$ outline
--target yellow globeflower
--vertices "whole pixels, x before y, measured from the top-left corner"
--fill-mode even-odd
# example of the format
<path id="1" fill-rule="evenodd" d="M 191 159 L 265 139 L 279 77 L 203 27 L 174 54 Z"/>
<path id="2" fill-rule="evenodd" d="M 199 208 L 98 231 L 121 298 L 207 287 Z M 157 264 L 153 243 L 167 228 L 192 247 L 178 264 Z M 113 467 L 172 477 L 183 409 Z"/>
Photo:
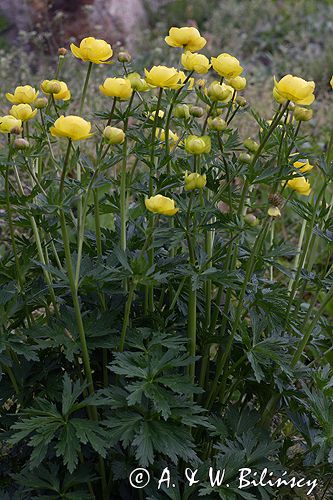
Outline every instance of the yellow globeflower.
<path id="1" fill-rule="evenodd" d="M 29 104 L 19 104 L 17 105 L 13 105 L 9 112 L 9 113 L 17 119 L 24 121 L 27 121 L 31 119 L 36 115 L 37 111 L 37 109 L 33 110 Z"/>
<path id="2" fill-rule="evenodd" d="M 147 83 L 155 87 L 176 89 L 180 87 L 179 80 L 180 82 L 181 77 L 180 73 L 173 67 L 168 67 L 159 65 L 161 66 L 153 66 L 149 71 L 145 68 L 145 74 Z"/>
<path id="3" fill-rule="evenodd" d="M 185 140 L 185 149 L 187 153 L 196 155 L 205 153 L 209 153 L 211 149 L 211 140 L 209 136 L 203 136 L 189 135 Z"/>
<path id="4" fill-rule="evenodd" d="M 18 119 L 11 115 L 8 115 L 0 117 L 0 132 L 8 134 L 14 129 L 21 129 L 22 124 L 22 120 Z"/>
<path id="5" fill-rule="evenodd" d="M 70 99 L 71 98 L 71 94 L 66 83 L 62 81 L 56 80 L 45 80 L 41 83 L 40 87 L 42 91 L 46 94 L 53 94 L 54 98 L 57 100 L 61 100 L 66 101 Z"/>
<path id="6" fill-rule="evenodd" d="M 150 88 L 150 87 L 145 80 L 146 79 L 141 78 L 140 74 L 134 72 L 129 74 L 125 77 L 130 81 L 133 91 L 134 90 L 138 92 L 145 92 L 151 89 Z"/>
<path id="7" fill-rule="evenodd" d="M 220 84 L 219 82 L 215 81 L 209 85 L 209 86 L 207 90 L 207 95 L 214 101 L 218 101 L 227 103 L 231 100 L 234 92 L 234 90 L 231 86 L 227 85 L 224 83 Z"/>
<path id="8" fill-rule="evenodd" d="M 126 100 L 130 99 L 133 91 L 130 80 L 123 78 L 117 78 L 108 78 L 104 81 L 103 85 L 100 85 L 99 88 L 104 95 L 118 98 L 122 100 Z"/>
<path id="9" fill-rule="evenodd" d="M 165 140 L 165 130 L 163 129 L 157 128 L 156 131 L 156 136 L 160 141 L 164 142 Z M 178 142 L 179 138 L 179 136 L 175 133 L 173 131 L 169 130 L 169 139 L 170 143 L 174 143 Z"/>
<path id="10" fill-rule="evenodd" d="M 277 81 L 274 76 L 274 85 L 275 95 L 285 100 L 289 100 L 297 104 L 306 105 L 312 104 L 315 98 L 314 93 L 315 87 L 315 83 L 312 81 L 305 81 L 304 79 L 287 74 L 279 81 Z"/>
<path id="11" fill-rule="evenodd" d="M 238 76 L 242 73 L 243 69 L 239 62 L 237 58 L 226 53 L 222 53 L 215 58 L 213 56 L 211 59 L 212 65 L 215 71 L 221 76 L 230 79 Z"/>
<path id="12" fill-rule="evenodd" d="M 82 40 L 79 47 L 76 46 L 72 43 L 70 47 L 72 52 L 75 57 L 80 59 L 84 61 L 88 61 L 97 64 L 101 64 L 108 63 L 108 60 L 113 56 L 113 51 L 110 44 L 103 40 L 92 37 L 87 37 Z"/>
<path id="13" fill-rule="evenodd" d="M 187 51 L 181 55 L 181 63 L 186 70 L 190 71 L 194 71 L 200 74 L 204 74 L 207 73 L 211 65 L 207 57 L 202 54 L 194 53 Z"/>
<path id="14" fill-rule="evenodd" d="M 185 176 L 185 190 L 187 191 L 197 189 L 201 189 L 206 186 L 206 175 L 201 175 L 198 173 L 192 173 L 188 174 L 186 171 Z"/>
<path id="15" fill-rule="evenodd" d="M 35 100 L 38 96 L 39 92 L 29 85 L 25 85 L 23 86 L 19 86 L 15 88 L 14 94 L 8 93 L 6 93 L 6 98 L 13 104 L 30 104 L 35 101 Z"/>
<path id="16" fill-rule="evenodd" d="M 156 111 L 152 111 L 152 112 L 148 114 L 150 120 L 154 121 L 155 119 Z M 160 109 L 158 112 L 158 118 L 163 119 L 165 114 L 165 112 L 164 111 Z"/>
<path id="17" fill-rule="evenodd" d="M 230 86 L 235 90 L 239 91 L 243 90 L 246 86 L 247 82 L 245 77 L 238 76 L 233 78 L 228 79 L 227 83 Z"/>
<path id="18" fill-rule="evenodd" d="M 193 52 L 200 50 L 206 45 L 206 39 L 200 35 L 200 33 L 197 28 L 191 27 L 181 27 L 183 28 L 172 27 L 169 31 L 169 36 L 165 37 L 165 40 L 168 45 L 172 47 L 182 47 L 186 50 Z"/>
<path id="19" fill-rule="evenodd" d="M 103 136 L 109 144 L 121 144 L 124 142 L 125 138 L 125 134 L 123 130 L 119 128 L 116 127 L 106 126 L 103 132 Z"/>
<path id="20" fill-rule="evenodd" d="M 314 168 L 314 166 L 310 164 L 308 159 L 306 160 L 302 160 L 294 162 L 293 165 L 296 168 L 302 173 L 306 173 L 310 171 Z"/>
<path id="21" fill-rule="evenodd" d="M 175 201 L 170 198 L 164 196 L 159 194 L 160 195 L 153 196 L 149 198 L 145 199 L 145 205 L 147 209 L 151 212 L 164 215 L 171 216 L 176 214 L 180 210 L 175 207 Z"/>
<path id="22" fill-rule="evenodd" d="M 91 123 L 85 120 L 81 117 L 73 115 L 66 116 L 61 116 L 55 121 L 54 126 L 49 129 L 53 137 L 64 137 L 76 141 L 86 139 L 92 136 L 91 131 Z"/>
<path id="23" fill-rule="evenodd" d="M 313 115 L 313 110 L 311 109 L 305 108 L 300 106 L 296 106 L 294 111 L 294 115 L 293 115 L 296 121 L 308 121 L 312 119 Z"/>
<path id="24" fill-rule="evenodd" d="M 289 187 L 297 192 L 302 195 L 307 196 L 311 193 L 311 187 L 310 183 L 306 179 L 306 178 L 302 176 L 303 177 L 295 177 L 294 179 L 290 179 L 287 183 L 288 187 Z"/>

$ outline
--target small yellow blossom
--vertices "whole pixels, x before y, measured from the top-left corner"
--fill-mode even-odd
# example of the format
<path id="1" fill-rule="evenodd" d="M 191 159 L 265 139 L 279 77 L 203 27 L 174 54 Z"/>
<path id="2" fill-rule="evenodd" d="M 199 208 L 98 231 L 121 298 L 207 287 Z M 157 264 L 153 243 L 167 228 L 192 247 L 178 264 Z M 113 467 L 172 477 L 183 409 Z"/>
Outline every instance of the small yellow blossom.
<path id="1" fill-rule="evenodd" d="M 125 138 L 125 134 L 123 130 L 119 128 L 116 127 L 106 126 L 103 132 L 103 136 L 109 144 L 121 144 L 124 142 Z"/>
<path id="2" fill-rule="evenodd" d="M 301 173 L 306 173 L 310 171 L 314 168 L 314 166 L 310 164 L 308 159 L 306 160 L 300 160 L 293 163 L 293 166 L 298 169 Z"/>
<path id="3" fill-rule="evenodd" d="M 274 206 L 270 206 L 268 210 L 268 215 L 271 217 L 279 217 L 281 216 L 281 212 L 279 208 Z"/>
<path id="4" fill-rule="evenodd" d="M 150 90 L 150 86 L 147 83 L 145 79 L 141 78 L 140 74 L 135 72 L 134 72 L 127 75 L 126 78 L 130 81 L 132 89 L 138 92 L 145 92 L 149 90 Z"/>
<path id="5" fill-rule="evenodd" d="M 115 78 L 108 78 L 104 81 L 103 85 L 100 85 L 99 88 L 104 95 L 106 96 L 118 98 L 121 100 L 129 100 L 133 92 L 130 80 L 123 78 L 119 78 L 113 77 Z"/>
<path id="6" fill-rule="evenodd" d="M 209 136 L 203 136 L 189 135 L 185 140 L 185 149 L 187 153 L 196 155 L 200 154 L 209 153 L 211 149 L 211 140 Z"/>
<path id="7" fill-rule="evenodd" d="M 53 137 L 64 137 L 76 141 L 86 139 L 92 136 L 91 129 L 91 123 L 85 120 L 81 117 L 73 115 L 66 116 L 61 116 L 55 121 L 54 126 L 49 129 Z"/>
<path id="8" fill-rule="evenodd" d="M 179 72 L 173 67 L 168 67 L 159 65 L 161 66 L 153 66 L 149 71 L 145 68 L 145 74 L 147 83 L 155 87 L 176 89 L 180 87 L 179 83 L 181 76 Z"/>
<path id="9" fill-rule="evenodd" d="M 15 88 L 14 94 L 8 93 L 6 93 L 6 98 L 13 104 L 30 104 L 35 101 L 35 100 L 38 96 L 39 92 L 29 85 L 25 85 L 23 86 L 19 86 Z"/>
<path id="10" fill-rule="evenodd" d="M 218 101 L 227 103 L 231 100 L 233 96 L 234 90 L 231 86 L 227 85 L 224 83 L 220 84 L 219 82 L 215 81 L 209 85 L 209 86 L 207 90 L 207 95 L 214 101 Z"/>
<path id="11" fill-rule="evenodd" d="M 10 114 L 11 115 L 18 119 L 18 120 L 27 121 L 31 119 L 36 115 L 37 111 L 37 109 L 33 110 L 29 104 L 20 104 L 16 105 L 13 105 L 9 112 Z"/>
<path id="12" fill-rule="evenodd" d="M 12 133 L 10 132 L 14 129 L 20 129 L 22 125 L 22 120 L 18 119 L 11 115 L 8 115 L 0 117 L 0 132 L 7 134 Z"/>
<path id="13" fill-rule="evenodd" d="M 239 62 L 237 58 L 226 53 L 219 54 L 219 56 L 211 58 L 212 65 L 214 70 L 221 76 L 229 79 L 237 77 L 242 73 L 243 69 Z"/>
<path id="14" fill-rule="evenodd" d="M 187 51 L 182 54 L 181 61 L 184 68 L 189 71 L 194 71 L 200 74 L 204 74 L 207 73 L 211 65 L 207 57 L 202 54 L 194 53 Z"/>
<path id="15" fill-rule="evenodd" d="M 113 55 L 113 51 L 110 44 L 105 41 L 101 39 L 96 39 L 93 37 L 87 37 L 82 40 L 79 47 L 72 43 L 70 47 L 72 52 L 75 57 L 80 59 L 84 61 L 88 61 L 97 64 L 102 64 L 107 63 L 112 56 Z"/>
<path id="16" fill-rule="evenodd" d="M 245 77 L 237 76 L 236 77 L 228 79 L 227 82 L 227 84 L 231 86 L 234 90 L 241 91 L 246 87 L 247 82 Z"/>
<path id="17" fill-rule="evenodd" d="M 186 51 L 194 52 L 202 49 L 206 44 L 206 39 L 200 35 L 200 33 L 197 28 L 191 27 L 181 27 L 183 28 L 172 27 L 169 31 L 169 36 L 165 37 L 165 40 L 168 45 L 172 47 L 183 47 Z"/>
<path id="18" fill-rule="evenodd" d="M 206 175 L 201 175 L 195 172 L 188 174 L 186 171 L 185 176 L 185 190 L 187 191 L 197 189 L 201 189 L 206 186 Z"/>
<path id="19" fill-rule="evenodd" d="M 163 129 L 157 128 L 156 131 L 156 137 L 162 142 L 166 141 L 165 140 L 165 130 Z M 170 143 L 177 143 L 179 140 L 179 136 L 175 133 L 173 131 L 169 130 L 169 139 Z"/>
<path id="20" fill-rule="evenodd" d="M 42 91 L 46 94 L 53 94 L 54 98 L 57 100 L 61 100 L 66 101 L 70 99 L 71 98 L 71 94 L 66 83 L 62 81 L 56 80 L 45 80 L 41 83 L 40 87 Z"/>
<path id="21" fill-rule="evenodd" d="M 313 115 L 313 111 L 312 109 L 308 109 L 300 106 L 296 106 L 294 110 L 294 115 L 293 115 L 296 121 L 308 121 L 312 119 Z"/>
<path id="22" fill-rule="evenodd" d="M 145 205 L 147 209 L 151 212 L 158 214 L 170 216 L 174 215 L 180 210 L 175 207 L 175 201 L 170 198 L 164 196 L 159 194 L 160 195 L 153 196 L 149 198 L 145 199 Z"/>
<path id="23" fill-rule="evenodd" d="M 289 187 L 297 192 L 302 195 L 307 196 L 311 193 L 311 186 L 309 182 L 306 178 L 302 176 L 303 177 L 296 177 L 292 179 L 288 180 L 287 184 L 288 186 Z"/>
<path id="24" fill-rule="evenodd" d="M 312 104 L 315 98 L 314 93 L 315 87 L 315 83 L 312 81 L 305 81 L 304 79 L 287 74 L 279 81 L 277 81 L 274 76 L 274 84 L 275 94 L 281 99 L 288 100 L 296 104 L 307 105 Z"/>

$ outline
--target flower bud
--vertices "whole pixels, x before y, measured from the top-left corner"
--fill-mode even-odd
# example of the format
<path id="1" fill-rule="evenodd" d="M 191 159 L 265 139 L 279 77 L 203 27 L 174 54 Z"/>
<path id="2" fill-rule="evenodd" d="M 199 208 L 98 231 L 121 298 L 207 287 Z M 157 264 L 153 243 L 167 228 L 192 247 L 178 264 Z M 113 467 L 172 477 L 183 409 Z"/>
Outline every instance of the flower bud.
<path id="1" fill-rule="evenodd" d="M 191 106 L 189 111 L 192 116 L 197 118 L 201 118 L 203 116 L 204 112 L 203 108 L 199 106 Z"/>
<path id="2" fill-rule="evenodd" d="M 268 212 L 267 212 L 269 216 L 274 218 L 275 217 L 280 217 L 281 215 L 280 209 L 278 207 L 272 206 L 270 208 L 269 206 Z"/>
<path id="3" fill-rule="evenodd" d="M 260 222 L 254 214 L 249 213 L 244 216 L 244 220 L 248 225 L 252 227 L 256 227 L 259 223 Z"/>
<path id="4" fill-rule="evenodd" d="M 259 144 L 251 138 L 248 138 L 244 140 L 243 144 L 246 149 L 250 152 L 253 153 L 257 152 L 259 148 Z"/>
<path id="5" fill-rule="evenodd" d="M 296 106 L 294 112 L 294 117 L 296 121 L 308 121 L 312 119 L 313 115 L 313 110 L 298 106 Z"/>
<path id="6" fill-rule="evenodd" d="M 247 103 L 246 99 L 242 96 L 237 96 L 236 99 L 236 103 L 241 107 L 245 107 Z"/>
<path id="7" fill-rule="evenodd" d="M 61 84 L 57 81 L 53 80 L 53 81 L 44 80 L 41 84 L 41 86 L 40 86 L 42 91 L 47 94 L 58 94 L 61 90 Z"/>
<path id="8" fill-rule="evenodd" d="M 125 138 L 125 134 L 123 130 L 119 128 L 108 126 L 104 129 L 103 134 L 103 136 L 109 144 L 121 144 L 124 142 Z"/>
<path id="9" fill-rule="evenodd" d="M 132 58 L 128 51 L 120 51 L 118 55 L 118 61 L 122 63 L 128 63 L 130 62 Z"/>
<path id="10" fill-rule="evenodd" d="M 60 57 L 64 57 L 66 55 L 67 51 L 67 49 L 63 47 L 62 47 L 58 49 L 58 56 Z"/>
<path id="11" fill-rule="evenodd" d="M 20 135 L 22 131 L 22 128 L 18 126 L 16 126 L 12 128 L 10 132 L 12 134 L 16 135 Z"/>
<path id="12" fill-rule="evenodd" d="M 192 173 L 188 174 L 186 171 L 185 176 L 185 190 L 188 191 L 196 189 L 202 189 L 206 184 L 206 175 L 201 175 L 198 173 Z"/>
<path id="13" fill-rule="evenodd" d="M 220 117 L 214 117 L 216 118 L 209 117 L 207 121 L 208 127 L 213 130 L 219 131 L 223 131 L 226 130 L 228 125 L 227 124 L 225 120 Z"/>
<path id="14" fill-rule="evenodd" d="M 179 118 L 188 119 L 190 115 L 190 110 L 188 105 L 184 104 L 178 104 L 180 105 L 175 106 L 174 111 L 173 113 L 176 118 Z"/>
<path id="15" fill-rule="evenodd" d="M 41 97 L 43 98 L 37 98 L 34 102 L 33 104 L 36 109 L 41 109 L 45 108 L 48 104 L 48 99 L 45 97 Z"/>
<path id="16" fill-rule="evenodd" d="M 29 148 L 30 144 L 29 143 L 26 139 L 22 138 L 16 138 L 13 143 L 13 147 L 18 150 L 24 150 L 28 148 Z"/>
<path id="17" fill-rule="evenodd" d="M 292 102 L 290 102 L 288 106 L 288 111 L 294 111 L 295 107 L 295 104 Z"/>
<path id="18" fill-rule="evenodd" d="M 208 97 L 210 97 L 213 101 L 217 101 L 228 102 L 232 97 L 234 90 L 232 87 L 223 83 L 221 84 L 217 82 L 212 82 L 209 86 L 207 92 Z"/>
<path id="19" fill-rule="evenodd" d="M 239 160 L 244 163 L 250 164 L 252 160 L 252 156 L 246 153 L 242 152 L 239 156 Z"/>

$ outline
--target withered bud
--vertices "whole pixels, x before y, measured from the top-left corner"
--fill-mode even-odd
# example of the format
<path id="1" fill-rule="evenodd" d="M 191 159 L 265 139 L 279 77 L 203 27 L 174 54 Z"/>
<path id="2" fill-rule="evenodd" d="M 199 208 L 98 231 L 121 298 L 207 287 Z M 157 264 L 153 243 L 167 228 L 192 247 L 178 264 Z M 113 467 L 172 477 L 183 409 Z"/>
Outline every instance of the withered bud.
<path id="1" fill-rule="evenodd" d="M 122 63 L 128 63 L 130 62 L 132 58 L 129 52 L 127 51 L 120 51 L 118 55 L 118 61 Z"/>
<path id="2" fill-rule="evenodd" d="M 63 47 L 62 47 L 58 49 L 58 56 L 60 57 L 64 57 L 66 55 L 67 51 L 67 49 Z"/>
<path id="3" fill-rule="evenodd" d="M 29 148 L 30 144 L 29 143 L 26 139 L 22 138 L 16 138 L 13 143 L 13 147 L 18 150 L 24 150 L 28 148 Z"/>

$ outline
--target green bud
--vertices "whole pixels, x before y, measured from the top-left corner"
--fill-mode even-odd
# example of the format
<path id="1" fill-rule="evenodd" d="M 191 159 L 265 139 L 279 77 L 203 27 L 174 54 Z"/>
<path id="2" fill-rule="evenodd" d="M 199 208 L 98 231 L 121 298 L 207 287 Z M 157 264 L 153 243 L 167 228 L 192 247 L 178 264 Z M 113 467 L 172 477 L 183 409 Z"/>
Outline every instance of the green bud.
<path id="1" fill-rule="evenodd" d="M 201 118 L 203 116 L 204 112 L 203 108 L 198 106 L 191 106 L 189 111 L 192 116 L 197 118 Z"/>

